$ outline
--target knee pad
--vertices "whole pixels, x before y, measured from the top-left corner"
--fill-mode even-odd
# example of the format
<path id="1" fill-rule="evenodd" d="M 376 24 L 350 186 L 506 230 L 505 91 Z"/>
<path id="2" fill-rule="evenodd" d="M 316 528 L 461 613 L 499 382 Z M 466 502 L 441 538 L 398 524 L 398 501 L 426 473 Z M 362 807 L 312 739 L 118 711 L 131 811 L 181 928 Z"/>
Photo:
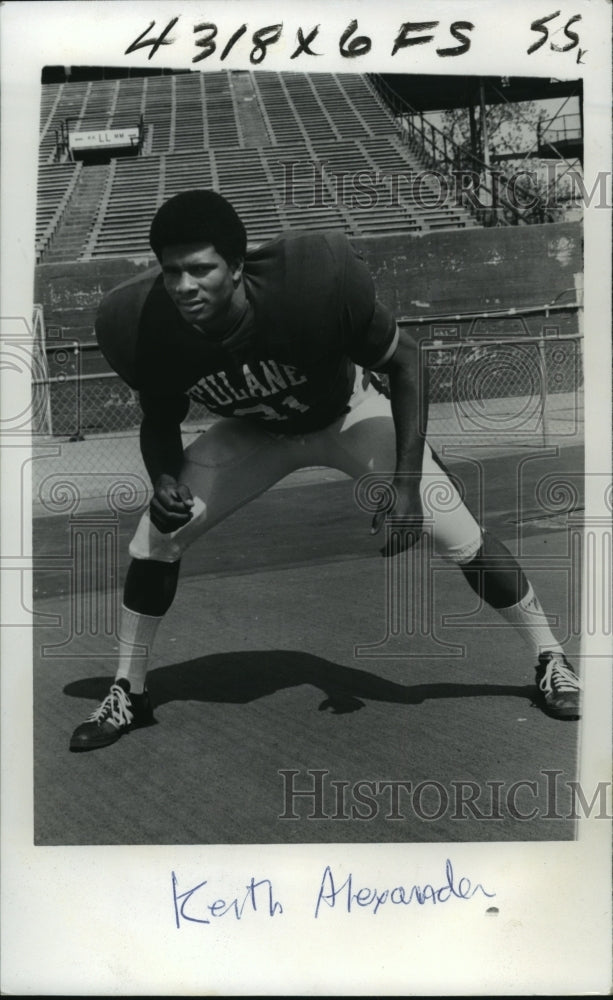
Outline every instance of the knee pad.
<path id="1" fill-rule="evenodd" d="M 484 532 L 483 544 L 471 559 L 460 565 L 466 580 L 479 597 L 495 608 L 505 608 L 517 604 L 527 591 L 527 581 L 521 567 L 513 555 L 495 538 Z"/>
<path id="2" fill-rule="evenodd" d="M 137 613 L 155 617 L 163 616 L 171 605 L 176 592 L 180 568 L 180 562 L 171 563 L 158 561 L 133 559 L 128 570 L 124 586 L 124 606 Z"/>

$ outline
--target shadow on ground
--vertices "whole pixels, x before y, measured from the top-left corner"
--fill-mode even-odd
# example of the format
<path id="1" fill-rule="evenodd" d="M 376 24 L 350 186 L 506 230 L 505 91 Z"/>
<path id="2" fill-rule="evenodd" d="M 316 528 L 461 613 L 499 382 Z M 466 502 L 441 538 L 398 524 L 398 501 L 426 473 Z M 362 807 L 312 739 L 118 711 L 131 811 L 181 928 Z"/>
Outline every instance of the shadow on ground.
<path id="1" fill-rule="evenodd" d="M 309 653 L 292 650 L 256 650 L 214 654 L 152 669 L 148 675 L 148 686 L 155 706 L 181 700 L 243 704 L 268 696 L 280 690 L 307 684 L 320 689 L 326 695 L 318 709 L 344 714 L 362 709 L 368 700 L 400 704 L 419 704 L 427 700 L 479 697 L 522 697 L 534 704 L 535 688 L 531 685 L 441 683 L 402 685 L 365 671 L 339 664 Z M 108 692 L 109 677 L 88 678 L 69 683 L 64 689 L 65 695 L 101 701 Z"/>

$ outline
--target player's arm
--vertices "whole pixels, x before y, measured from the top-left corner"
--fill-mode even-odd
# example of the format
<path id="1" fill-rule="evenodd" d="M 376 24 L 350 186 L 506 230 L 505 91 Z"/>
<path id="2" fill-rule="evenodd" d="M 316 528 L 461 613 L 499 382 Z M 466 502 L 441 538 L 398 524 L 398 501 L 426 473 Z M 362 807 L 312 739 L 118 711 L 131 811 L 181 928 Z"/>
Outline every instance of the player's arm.
<path id="1" fill-rule="evenodd" d="M 427 372 L 420 367 L 418 346 L 411 336 L 398 328 L 396 345 L 389 358 L 376 369 L 388 374 L 392 414 L 396 435 L 396 466 L 393 484 L 396 499 L 390 513 L 394 516 L 403 518 L 405 525 L 402 540 L 396 538 L 393 548 L 388 543 L 383 551 L 384 555 L 392 555 L 414 544 L 420 536 L 423 523 L 423 516 L 420 493 L 420 486 L 427 420 L 428 397 Z M 382 511 L 376 514 L 373 523 L 373 531 L 379 530 L 386 513 Z"/>
<path id="2" fill-rule="evenodd" d="M 150 506 L 150 516 L 153 523 L 161 532 L 168 533 L 174 531 L 186 524 L 192 517 L 193 499 L 188 485 L 180 482 L 180 473 L 183 463 L 183 449 L 181 433 L 181 423 L 190 404 L 185 396 L 169 397 L 156 397 L 141 393 L 140 397 L 143 414 L 140 432 L 141 453 L 153 486 L 153 496 Z"/>
<path id="3" fill-rule="evenodd" d="M 412 545 L 420 535 L 423 521 L 419 486 L 425 442 L 426 386 L 420 384 L 419 354 L 417 345 L 409 335 L 398 327 L 393 315 L 377 299 L 373 278 L 364 262 L 356 254 L 349 252 L 345 258 L 343 295 L 344 311 L 344 334 L 349 356 L 359 365 L 371 370 L 385 372 L 389 377 L 391 404 L 396 436 L 396 467 L 393 481 L 395 501 L 390 514 L 401 517 L 409 527 L 404 531 L 402 543 L 396 547 L 386 545 L 382 551 L 384 555 L 390 555 Z M 383 522 L 386 513 L 385 508 L 376 514 L 373 523 L 373 531 L 377 531 Z"/>
<path id="4" fill-rule="evenodd" d="M 119 286 L 106 295 L 100 304 L 96 315 L 95 330 L 100 349 L 111 366 L 130 387 L 138 389 L 143 415 L 140 437 L 141 452 L 154 489 L 154 494 L 150 507 L 151 518 L 155 526 L 163 532 L 172 532 L 191 519 L 192 496 L 187 486 L 178 481 L 183 460 L 180 426 L 189 406 L 188 398 L 181 393 L 164 396 L 143 388 L 137 348 L 138 338 L 145 310 L 155 313 L 155 300 L 149 300 L 154 295 L 160 269 L 155 268 Z"/>

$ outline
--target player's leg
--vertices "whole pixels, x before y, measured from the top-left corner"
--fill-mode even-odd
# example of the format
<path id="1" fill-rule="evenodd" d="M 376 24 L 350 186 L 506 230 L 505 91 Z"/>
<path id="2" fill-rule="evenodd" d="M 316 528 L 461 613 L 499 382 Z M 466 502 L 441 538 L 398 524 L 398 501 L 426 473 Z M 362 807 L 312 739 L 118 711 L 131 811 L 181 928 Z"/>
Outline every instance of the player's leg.
<path id="1" fill-rule="evenodd" d="M 279 437 L 244 421 L 221 420 L 186 449 L 180 480 L 188 485 L 196 501 L 192 521 L 171 534 L 163 534 L 153 525 L 148 513 L 142 517 L 130 546 L 131 561 L 125 583 L 119 630 L 120 650 L 115 681 L 108 696 L 88 720 L 74 731 L 70 745 L 72 750 L 91 750 L 115 742 L 127 729 L 148 724 L 153 718 L 146 683 L 150 655 L 158 629 L 175 596 L 182 554 L 200 535 L 306 462 L 304 440 Z"/>
<path id="2" fill-rule="evenodd" d="M 185 452 L 185 462 L 179 480 L 189 486 L 195 501 L 193 519 L 182 528 L 170 534 L 161 533 L 152 523 L 148 513 L 143 516 L 130 546 L 131 562 L 125 582 L 122 615 L 122 636 L 126 639 L 121 649 L 117 678 L 127 678 L 134 693 L 142 693 L 147 667 L 147 655 L 141 652 L 152 646 L 158 627 L 173 601 L 177 588 L 181 555 L 199 537 L 239 508 L 256 497 L 297 467 L 301 463 L 300 443 L 267 432 L 261 428 L 238 420 L 222 420 L 197 439 Z"/>
<path id="3" fill-rule="evenodd" d="M 530 652 L 536 665 L 536 683 L 542 707 L 557 718 L 578 718 L 580 714 L 581 685 L 577 676 L 566 658 L 562 647 L 553 634 L 546 615 L 530 581 L 526 577 L 516 559 L 503 543 L 490 532 L 479 527 L 473 517 L 478 534 L 469 525 L 464 512 L 473 518 L 463 503 L 463 512 L 434 511 L 434 534 L 438 550 L 456 562 L 470 585 L 480 598 L 498 612 L 505 621 L 514 626 Z M 432 456 L 442 474 L 449 481 L 449 475 L 438 457 Z M 462 538 L 472 539 L 467 547 L 463 548 Z"/>
<path id="4" fill-rule="evenodd" d="M 537 663 L 536 679 L 543 706 L 557 717 L 577 718 L 579 713 L 580 684 L 552 631 L 542 607 L 516 559 L 496 537 L 482 529 L 464 503 L 445 467 L 426 444 L 421 479 L 422 505 L 437 551 L 457 564 L 473 590 L 508 622 L 515 626 Z M 388 400 L 370 387 L 360 394 L 350 413 L 328 431 L 330 453 L 334 455 L 334 464 L 356 479 L 369 472 L 379 472 L 384 476 L 393 474 L 395 466 L 395 434 Z"/>

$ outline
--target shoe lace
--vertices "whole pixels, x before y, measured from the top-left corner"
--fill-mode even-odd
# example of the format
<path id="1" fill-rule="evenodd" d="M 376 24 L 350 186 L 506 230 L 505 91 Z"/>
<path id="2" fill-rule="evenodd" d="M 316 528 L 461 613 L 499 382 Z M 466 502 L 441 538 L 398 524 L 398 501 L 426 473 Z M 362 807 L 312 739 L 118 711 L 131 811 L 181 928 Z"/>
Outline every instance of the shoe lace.
<path id="1" fill-rule="evenodd" d="M 554 689 L 560 692 L 571 692 L 581 690 L 581 684 L 578 677 L 570 667 L 558 656 L 552 656 L 546 664 L 544 674 L 539 683 L 540 689 L 547 694 L 551 693 Z"/>
<path id="2" fill-rule="evenodd" d="M 92 722 L 100 722 L 107 721 L 116 726 L 129 725 L 132 721 L 134 716 L 129 697 L 122 687 L 113 683 L 108 694 L 97 709 L 93 712 L 87 721 Z"/>

